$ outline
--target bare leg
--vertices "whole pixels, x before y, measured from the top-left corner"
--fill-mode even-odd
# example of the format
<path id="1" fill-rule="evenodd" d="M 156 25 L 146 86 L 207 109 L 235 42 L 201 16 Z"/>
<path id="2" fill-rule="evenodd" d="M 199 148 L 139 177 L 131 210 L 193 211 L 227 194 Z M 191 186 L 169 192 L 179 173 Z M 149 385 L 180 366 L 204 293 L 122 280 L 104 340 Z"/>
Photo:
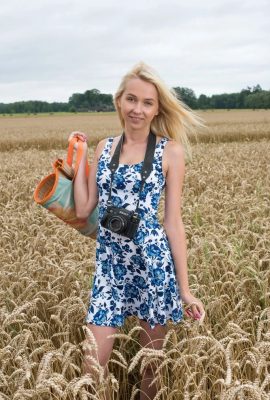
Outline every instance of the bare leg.
<path id="1" fill-rule="evenodd" d="M 96 380 L 98 376 L 95 372 L 94 368 L 90 367 L 95 365 L 95 361 L 96 360 L 100 366 L 104 367 L 105 371 L 104 376 L 104 380 L 108 375 L 108 361 L 109 361 L 114 342 L 114 338 L 109 338 L 106 336 L 116 333 L 118 330 L 118 328 L 102 326 L 98 326 L 93 324 L 87 323 L 87 326 L 93 334 L 97 347 L 95 351 L 93 343 L 91 336 L 87 336 L 87 337 L 84 343 L 90 347 L 85 349 L 82 370 L 83 374 L 89 374 L 93 376 L 93 374 Z M 105 395 L 104 400 L 111 400 L 110 394 L 107 389 Z M 88 359 L 88 356 L 92 356 L 95 360 Z"/>
<path id="2" fill-rule="evenodd" d="M 147 333 L 140 331 L 140 343 L 142 347 L 148 347 L 154 349 L 160 350 L 162 348 L 163 340 L 167 332 L 167 327 L 157 324 L 152 330 L 147 322 L 140 319 L 140 325 L 145 329 Z M 154 374 L 156 366 L 153 362 L 153 365 L 149 364 L 144 370 L 141 384 L 140 400 L 152 400 L 155 396 L 157 392 L 160 388 L 155 384 L 149 387 L 149 385 L 155 376 Z"/>

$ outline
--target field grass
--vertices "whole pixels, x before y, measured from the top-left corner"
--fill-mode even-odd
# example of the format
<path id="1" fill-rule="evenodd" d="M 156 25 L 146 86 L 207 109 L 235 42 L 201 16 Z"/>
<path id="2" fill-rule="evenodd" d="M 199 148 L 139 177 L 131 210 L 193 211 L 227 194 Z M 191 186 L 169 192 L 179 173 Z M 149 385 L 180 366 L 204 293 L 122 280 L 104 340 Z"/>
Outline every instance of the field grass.
<path id="1" fill-rule="evenodd" d="M 35 116 L 32 118 L 19 116 L 13 117 L 6 117 L 0 118 L 0 151 L 18 149 L 22 150 L 32 148 L 36 148 L 41 150 L 65 148 L 67 144 L 67 138 L 70 132 L 76 130 L 85 132 L 88 136 L 90 146 L 96 145 L 99 140 L 110 135 L 122 134 L 122 129 L 116 113 L 83 113 L 79 115 L 67 114 L 61 117 L 53 115 L 45 115 L 41 117 Z M 207 123 L 207 129 L 201 131 L 196 137 L 191 135 L 190 139 L 192 143 L 210 143 L 238 141 L 250 141 L 270 138 L 270 110 L 258 110 L 254 111 L 246 110 L 239 110 L 224 111 L 216 110 L 214 111 L 201 111 L 197 113 L 204 118 Z"/>
<path id="2" fill-rule="evenodd" d="M 269 399 L 270 393 L 270 206 L 269 196 L 270 180 L 270 112 L 264 111 L 218 111 L 202 113 L 209 128 L 199 143 L 193 143 L 193 162 L 187 166 L 183 195 L 183 218 L 187 235 L 189 280 L 193 294 L 201 299 L 207 314 L 202 325 L 186 317 L 177 326 L 168 321 L 168 333 L 162 350 L 155 355 L 157 362 L 157 379 L 161 386 L 160 400 L 230 400 Z M 115 115 L 97 115 L 0 118 L 1 192 L 0 196 L 1 218 L 0 253 L 0 399 L 22 400 L 27 399 L 101 399 L 102 390 L 108 384 L 115 400 L 137 399 L 136 392 L 140 384 L 142 366 L 153 360 L 153 352 L 140 352 L 138 320 L 130 316 L 116 338 L 112 355 L 109 364 L 110 374 L 105 382 L 100 369 L 100 379 L 93 383 L 89 377 L 81 375 L 82 345 L 86 333 L 83 327 L 95 263 L 95 241 L 84 237 L 33 202 L 33 192 L 40 179 L 51 172 L 51 162 L 58 157 L 65 157 L 67 135 L 74 130 L 82 130 L 88 134 L 90 144 L 89 159 L 93 156 L 94 145 L 101 138 L 121 133 L 120 126 Z M 164 193 L 159 206 L 159 216 L 162 221 L 164 205 Z"/>

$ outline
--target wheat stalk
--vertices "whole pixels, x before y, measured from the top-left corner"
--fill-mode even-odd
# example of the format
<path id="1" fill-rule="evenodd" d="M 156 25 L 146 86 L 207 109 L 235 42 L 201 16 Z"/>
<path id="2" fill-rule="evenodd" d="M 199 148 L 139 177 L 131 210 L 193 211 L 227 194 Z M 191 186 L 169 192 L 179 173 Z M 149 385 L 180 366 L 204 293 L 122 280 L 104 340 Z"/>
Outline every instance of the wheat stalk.
<path id="1" fill-rule="evenodd" d="M 133 358 L 131 363 L 128 369 L 128 373 L 130 373 L 137 365 L 140 360 L 143 356 L 150 357 L 157 356 L 164 357 L 164 354 L 163 350 L 158 350 L 150 348 L 148 348 L 142 347 L 138 352 Z"/>
<path id="2" fill-rule="evenodd" d="M 92 367 L 92 385 L 82 382 L 77 394 L 78 399 L 99 399 L 104 393 L 104 383 L 114 394 L 114 400 L 119 399 L 118 384 L 127 397 L 135 397 L 141 389 L 129 386 L 129 382 L 152 363 L 156 370 L 151 384 L 160 383 L 161 396 L 169 399 L 182 398 L 212 400 L 231 399 L 243 400 L 269 397 L 270 299 L 268 283 L 270 276 L 269 260 L 270 236 L 269 201 L 270 173 L 269 160 L 270 140 L 256 140 L 266 134 L 269 138 L 270 111 L 217 111 L 205 112 L 209 123 L 209 133 L 200 137 L 201 142 L 193 145 L 194 160 L 186 170 L 183 198 L 183 218 L 186 230 L 190 285 L 193 294 L 201 299 L 207 312 L 207 320 L 201 325 L 186 317 L 178 324 L 168 323 L 169 329 L 164 338 L 161 355 L 146 350 L 140 353 L 140 334 L 144 329 L 131 318 L 124 321 L 128 331 L 110 335 L 116 339 L 110 364 L 111 373 L 106 378 L 95 357 L 86 358 Z M 0 117 L 0 159 L 1 163 L 0 224 L 0 324 L 0 399 L 22 399 L 60 398 L 72 400 L 72 387 L 83 378 L 81 366 L 84 346 L 78 347 L 86 337 L 90 354 L 95 353 L 95 340 L 82 327 L 87 308 L 91 277 L 95 267 L 95 243 L 79 234 L 33 202 L 32 194 L 37 182 L 51 169 L 50 160 L 66 156 L 66 134 L 70 122 L 65 118 L 53 116 L 53 129 L 48 124 L 50 120 L 43 116 L 39 132 L 31 126 L 32 118 L 21 119 L 17 127 L 13 117 Z M 110 133 L 114 136 L 117 130 L 116 117 L 89 116 L 85 119 L 77 116 L 72 117 L 73 124 L 82 123 L 91 137 L 89 155 L 93 157 L 95 144 Z M 159 202 L 158 218 L 162 224 L 165 208 L 164 191 Z M 252 138 L 252 143 L 243 140 Z"/>

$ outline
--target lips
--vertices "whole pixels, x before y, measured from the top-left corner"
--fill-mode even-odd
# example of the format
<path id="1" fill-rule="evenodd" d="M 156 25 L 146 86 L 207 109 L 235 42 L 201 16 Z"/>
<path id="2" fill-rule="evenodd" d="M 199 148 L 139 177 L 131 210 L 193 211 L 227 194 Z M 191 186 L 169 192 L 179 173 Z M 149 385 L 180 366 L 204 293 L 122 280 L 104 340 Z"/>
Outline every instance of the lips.
<path id="1" fill-rule="evenodd" d="M 139 121 L 143 118 L 134 117 L 130 116 L 132 120 L 133 119 L 135 121 Z"/>

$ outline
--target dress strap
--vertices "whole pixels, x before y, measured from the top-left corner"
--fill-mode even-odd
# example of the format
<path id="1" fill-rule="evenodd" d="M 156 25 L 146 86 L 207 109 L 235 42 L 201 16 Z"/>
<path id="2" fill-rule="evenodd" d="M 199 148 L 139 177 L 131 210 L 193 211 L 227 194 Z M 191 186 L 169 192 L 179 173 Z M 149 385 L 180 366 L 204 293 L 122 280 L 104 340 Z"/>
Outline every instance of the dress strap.
<path id="1" fill-rule="evenodd" d="M 112 145 L 113 139 L 113 137 L 108 137 L 110 138 L 107 138 L 106 142 L 101 154 L 100 158 L 106 158 L 110 157 L 110 150 Z"/>
<path id="2" fill-rule="evenodd" d="M 104 152 L 109 153 L 110 153 L 110 152 L 112 145 L 113 141 L 113 137 L 108 137 L 110 138 L 107 138 L 106 144 L 104 148 L 104 150 L 107 150 Z"/>
<path id="3" fill-rule="evenodd" d="M 109 161 L 111 158 L 111 150 L 114 138 L 115 137 L 109 137 L 106 143 L 106 152 L 107 160 Z"/>
<path id="4" fill-rule="evenodd" d="M 160 141 L 157 146 L 156 152 L 156 156 L 157 160 L 160 164 L 162 163 L 162 159 L 164 148 L 166 144 L 169 140 L 168 138 L 164 137 L 160 140 Z"/>
<path id="5" fill-rule="evenodd" d="M 163 152 L 163 150 L 166 144 L 169 140 L 170 139 L 166 137 L 162 137 L 162 139 L 160 141 L 160 146 Z"/>

